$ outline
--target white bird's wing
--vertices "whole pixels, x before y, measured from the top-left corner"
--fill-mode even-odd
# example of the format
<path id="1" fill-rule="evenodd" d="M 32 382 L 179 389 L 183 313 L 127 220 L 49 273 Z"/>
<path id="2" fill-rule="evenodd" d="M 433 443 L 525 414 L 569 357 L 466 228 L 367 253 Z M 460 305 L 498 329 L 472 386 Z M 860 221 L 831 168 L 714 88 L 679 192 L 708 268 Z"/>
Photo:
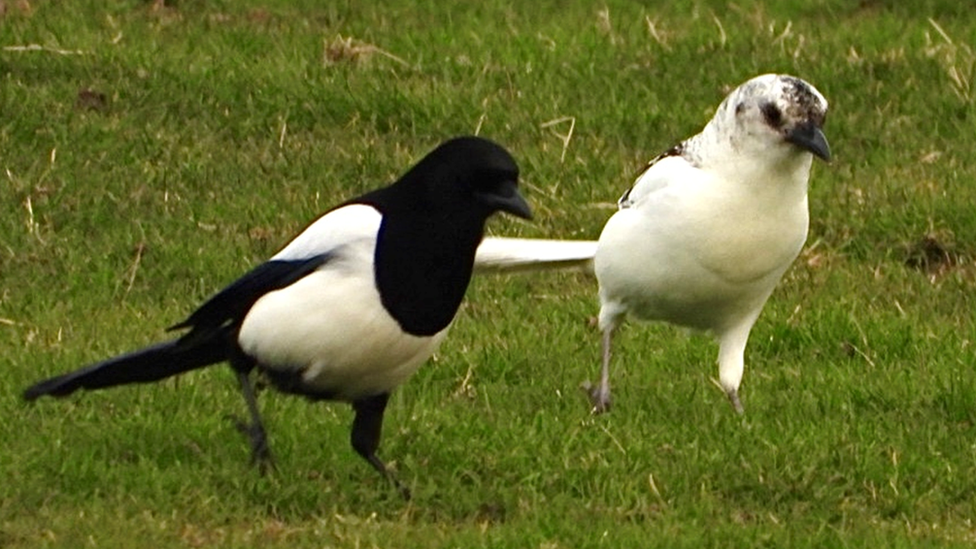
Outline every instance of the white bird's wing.
<path id="1" fill-rule="evenodd" d="M 683 149 L 683 144 L 679 144 L 659 155 L 647 163 L 643 170 L 637 177 L 633 185 L 619 198 L 617 203 L 619 208 L 623 209 L 631 207 L 648 195 L 675 182 L 670 170 L 675 162 L 689 163 L 682 157 Z"/>
<path id="2" fill-rule="evenodd" d="M 576 269 L 592 272 L 592 261 L 596 251 L 597 241 L 532 239 L 500 237 L 486 237 L 478 248 L 475 260 L 475 272 L 505 272 L 556 269 Z"/>

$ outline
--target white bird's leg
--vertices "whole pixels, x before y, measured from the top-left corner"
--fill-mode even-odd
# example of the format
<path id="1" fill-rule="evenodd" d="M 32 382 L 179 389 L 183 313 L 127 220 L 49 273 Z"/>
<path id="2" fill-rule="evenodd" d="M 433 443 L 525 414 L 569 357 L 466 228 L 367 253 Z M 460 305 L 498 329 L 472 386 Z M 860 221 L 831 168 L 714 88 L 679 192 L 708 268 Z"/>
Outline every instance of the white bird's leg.
<path id="1" fill-rule="evenodd" d="M 269 469 L 274 467 L 274 462 L 268 444 L 266 432 L 260 416 L 254 391 L 248 371 L 234 368 L 239 381 L 242 394 L 245 400 L 251 421 L 247 423 L 239 419 L 233 418 L 239 431 L 248 437 L 252 449 L 251 463 L 257 465 L 263 475 Z"/>
<path id="2" fill-rule="evenodd" d="M 383 416 L 389 397 L 389 392 L 378 395 L 358 400 L 352 403 L 355 413 L 351 434 L 351 443 L 354 449 L 358 454 L 369 462 L 371 466 L 387 478 L 394 485 L 405 500 L 409 500 L 411 496 L 410 490 L 398 481 L 389 470 L 384 462 L 375 455 L 379 445 Z"/>
<path id="3" fill-rule="evenodd" d="M 609 411 L 611 404 L 611 393 L 609 381 L 609 369 L 611 354 L 611 345 L 614 326 L 609 326 L 603 330 L 602 339 L 602 362 L 600 382 L 597 386 L 589 388 L 589 395 L 592 406 L 592 413 L 597 414 Z"/>
<path id="4" fill-rule="evenodd" d="M 744 353 L 750 331 L 755 318 L 749 319 L 742 325 L 726 332 L 720 337 L 719 364 L 719 384 L 725 392 L 735 412 L 743 415 L 744 409 L 739 397 L 738 391 L 744 372 Z"/>
<path id="5" fill-rule="evenodd" d="M 624 307 L 613 301 L 605 299 L 601 293 L 601 306 L 598 323 L 602 332 L 601 351 L 601 375 L 599 384 L 594 387 L 588 381 L 583 384 L 583 388 L 587 393 L 592 406 L 591 413 L 596 414 L 608 412 L 611 406 L 611 393 L 609 379 L 609 371 L 611 355 L 611 349 L 613 332 L 621 322 L 626 311 Z"/>

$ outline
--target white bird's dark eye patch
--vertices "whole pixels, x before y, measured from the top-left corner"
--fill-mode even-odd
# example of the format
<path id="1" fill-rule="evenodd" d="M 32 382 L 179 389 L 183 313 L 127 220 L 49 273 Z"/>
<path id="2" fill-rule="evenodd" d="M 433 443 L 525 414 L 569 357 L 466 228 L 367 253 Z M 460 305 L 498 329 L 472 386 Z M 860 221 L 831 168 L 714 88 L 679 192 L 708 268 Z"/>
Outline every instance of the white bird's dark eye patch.
<path id="1" fill-rule="evenodd" d="M 780 128 L 783 124 L 783 113 L 776 105 L 768 101 L 761 106 L 761 111 L 765 121 L 768 125 L 774 128 Z"/>

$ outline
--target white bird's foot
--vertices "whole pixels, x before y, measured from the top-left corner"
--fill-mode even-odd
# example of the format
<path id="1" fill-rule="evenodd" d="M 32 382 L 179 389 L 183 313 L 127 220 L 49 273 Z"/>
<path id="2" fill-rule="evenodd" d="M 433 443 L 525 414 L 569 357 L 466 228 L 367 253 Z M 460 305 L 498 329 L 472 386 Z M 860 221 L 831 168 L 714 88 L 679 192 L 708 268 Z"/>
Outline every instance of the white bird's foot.
<path id="1" fill-rule="evenodd" d="M 742 405 L 736 390 L 733 390 L 726 393 L 732 406 L 736 413 L 740 415 L 744 414 L 744 409 Z"/>
<path id="2" fill-rule="evenodd" d="M 594 385 L 587 380 L 581 385 L 581 389 L 587 394 L 592 407 L 590 412 L 595 415 L 605 413 L 609 411 L 611 407 L 611 392 L 608 384 L 602 384 Z"/>

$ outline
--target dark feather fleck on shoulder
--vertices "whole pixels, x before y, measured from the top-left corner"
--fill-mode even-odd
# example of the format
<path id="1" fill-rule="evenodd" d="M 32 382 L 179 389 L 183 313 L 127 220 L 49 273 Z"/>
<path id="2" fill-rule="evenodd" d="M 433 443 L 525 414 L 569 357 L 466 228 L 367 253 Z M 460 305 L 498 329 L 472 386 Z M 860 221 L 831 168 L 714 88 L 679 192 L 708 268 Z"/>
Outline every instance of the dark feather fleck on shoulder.
<path id="1" fill-rule="evenodd" d="M 684 142 L 675 145 L 669 149 L 650 160 L 633 178 L 635 181 L 641 177 L 645 172 L 658 162 L 665 158 L 676 156 L 682 156 L 684 152 Z M 634 187 L 632 185 L 618 200 L 618 207 L 625 208 L 629 206 L 629 196 Z"/>

